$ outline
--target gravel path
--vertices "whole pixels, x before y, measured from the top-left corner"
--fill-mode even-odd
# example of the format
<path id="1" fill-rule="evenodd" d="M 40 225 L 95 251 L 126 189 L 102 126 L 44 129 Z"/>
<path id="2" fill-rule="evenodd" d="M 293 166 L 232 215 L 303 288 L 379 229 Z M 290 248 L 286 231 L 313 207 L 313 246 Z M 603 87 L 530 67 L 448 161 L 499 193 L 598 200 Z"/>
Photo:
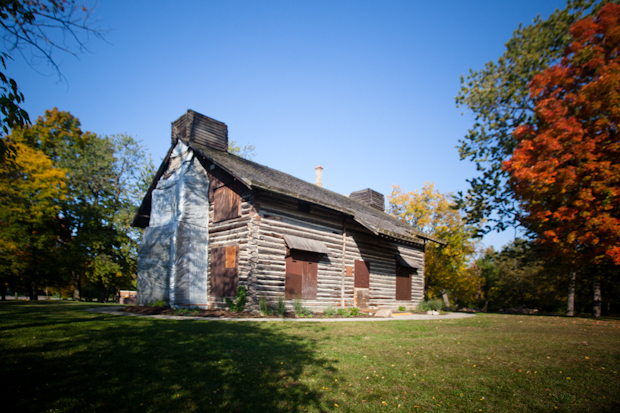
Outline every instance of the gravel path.
<path id="1" fill-rule="evenodd" d="M 468 313 L 448 313 L 441 315 L 435 315 L 417 314 L 398 316 L 394 316 L 387 318 L 378 318 L 374 317 L 362 318 L 287 318 L 226 318 L 204 317 L 182 316 L 154 315 L 141 315 L 121 311 L 123 307 L 97 307 L 84 310 L 86 311 L 113 315 L 126 316 L 143 317 L 159 319 L 182 320 L 215 321 L 240 321 L 263 322 L 359 322 L 385 321 L 406 320 L 432 320 L 455 319 L 474 317 L 476 314 Z"/>

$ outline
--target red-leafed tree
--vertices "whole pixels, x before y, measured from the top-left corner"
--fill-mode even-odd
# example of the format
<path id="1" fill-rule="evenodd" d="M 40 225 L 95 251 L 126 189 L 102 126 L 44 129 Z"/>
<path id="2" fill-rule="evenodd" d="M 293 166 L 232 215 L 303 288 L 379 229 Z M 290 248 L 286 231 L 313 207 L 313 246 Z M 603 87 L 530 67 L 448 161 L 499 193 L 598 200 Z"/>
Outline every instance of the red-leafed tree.
<path id="1" fill-rule="evenodd" d="M 544 243 L 549 245 L 571 265 L 583 268 L 592 265 L 620 265 L 620 5 L 607 3 L 596 16 L 577 21 L 570 29 L 574 40 L 567 49 L 561 63 L 551 67 L 534 77 L 530 85 L 531 97 L 535 104 L 535 122 L 518 127 L 513 133 L 518 143 L 510 160 L 504 162 L 504 168 L 510 175 L 510 183 L 523 210 L 520 221 Z M 595 316 L 600 315 L 600 285 L 595 276 L 593 282 L 595 294 Z"/>

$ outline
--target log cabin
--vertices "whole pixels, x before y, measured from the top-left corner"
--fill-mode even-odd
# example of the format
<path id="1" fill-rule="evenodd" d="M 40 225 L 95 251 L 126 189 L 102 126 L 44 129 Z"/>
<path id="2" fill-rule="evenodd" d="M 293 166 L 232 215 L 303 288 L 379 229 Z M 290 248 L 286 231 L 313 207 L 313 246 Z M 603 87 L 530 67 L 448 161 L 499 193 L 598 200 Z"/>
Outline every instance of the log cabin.
<path id="1" fill-rule="evenodd" d="M 365 309 L 413 307 L 423 299 L 425 243 L 429 241 L 443 243 L 385 213 L 384 196 L 368 188 L 344 196 L 321 187 L 321 166 L 316 168 L 316 180 L 314 184 L 229 153 L 227 125 L 188 109 L 185 114 L 172 123 L 172 140 L 171 145 L 131 225 L 144 229 L 138 253 L 138 303 L 144 305 L 160 300 L 176 307 L 225 308 L 225 297 L 234 297 L 240 284 L 246 287 L 249 310 L 257 310 L 259 299 L 264 296 L 269 302 L 283 296 L 289 308 L 297 298 L 308 308 L 319 311 L 328 307 L 355 307 Z"/>

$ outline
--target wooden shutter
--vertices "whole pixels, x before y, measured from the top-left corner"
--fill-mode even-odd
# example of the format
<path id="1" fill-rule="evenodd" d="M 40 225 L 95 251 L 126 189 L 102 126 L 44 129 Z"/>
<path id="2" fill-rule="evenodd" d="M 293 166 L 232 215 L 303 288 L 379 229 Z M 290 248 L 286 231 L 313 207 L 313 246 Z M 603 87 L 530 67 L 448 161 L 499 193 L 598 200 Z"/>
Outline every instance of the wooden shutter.
<path id="1" fill-rule="evenodd" d="M 286 259 L 285 282 L 285 299 L 292 299 L 300 298 L 304 299 L 316 299 L 318 288 L 318 263 L 320 260 L 320 254 L 316 253 L 293 250 Z"/>
<path id="2" fill-rule="evenodd" d="M 404 267 L 399 267 L 397 271 L 396 278 L 396 300 L 400 300 L 411 301 L 411 277 L 412 269 Z"/>
<path id="3" fill-rule="evenodd" d="M 239 217 L 240 215 L 240 196 L 234 190 L 227 186 L 223 186 L 215 190 L 213 203 L 214 205 L 214 222 L 219 222 Z"/>
<path id="4" fill-rule="evenodd" d="M 355 271 L 354 286 L 357 288 L 369 288 L 370 261 L 355 260 Z"/>
<path id="5" fill-rule="evenodd" d="M 229 247 L 219 247 L 211 248 L 210 253 L 210 295 L 216 297 L 230 297 L 235 296 L 238 284 L 238 271 L 237 266 L 238 246 L 233 246 Z"/>
<path id="6" fill-rule="evenodd" d="M 286 259 L 285 280 L 285 299 L 296 299 L 301 298 L 302 290 L 302 282 L 303 262 L 293 258 L 290 254 Z"/>

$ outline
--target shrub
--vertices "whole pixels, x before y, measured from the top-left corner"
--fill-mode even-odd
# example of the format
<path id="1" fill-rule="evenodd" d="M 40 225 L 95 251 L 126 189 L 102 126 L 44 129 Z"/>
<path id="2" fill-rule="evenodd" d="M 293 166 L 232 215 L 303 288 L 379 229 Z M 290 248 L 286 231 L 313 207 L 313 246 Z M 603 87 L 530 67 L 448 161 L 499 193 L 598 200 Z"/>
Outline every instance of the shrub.
<path id="1" fill-rule="evenodd" d="M 404 311 L 402 312 L 406 311 L 406 308 L 404 306 L 399 306 L 399 311 Z"/>
<path id="2" fill-rule="evenodd" d="M 336 314 L 336 310 L 330 305 L 324 310 L 324 315 L 330 317 L 335 315 Z"/>
<path id="3" fill-rule="evenodd" d="M 265 315 L 270 315 L 272 314 L 272 310 L 267 301 L 265 297 L 260 297 L 259 300 L 259 304 L 260 312 Z"/>
<path id="4" fill-rule="evenodd" d="M 347 309 L 340 308 L 339 310 L 338 308 L 338 315 L 340 315 L 344 317 L 350 317 L 354 314 Z"/>
<path id="5" fill-rule="evenodd" d="M 245 286 L 239 286 L 237 290 L 235 303 L 230 298 L 225 298 L 226 303 L 230 310 L 234 312 L 239 312 L 243 311 L 244 307 L 245 307 L 247 294 Z"/>
<path id="6" fill-rule="evenodd" d="M 443 307 L 443 300 L 441 299 L 433 299 L 435 300 L 430 300 L 428 303 L 428 305 L 431 310 L 438 311 L 442 309 Z"/>
<path id="7" fill-rule="evenodd" d="M 313 315 L 311 310 L 305 307 L 303 307 L 302 310 L 302 316 L 311 316 Z"/>
<path id="8" fill-rule="evenodd" d="M 424 301 L 421 301 L 418 305 L 418 309 L 425 312 L 430 310 L 430 308 L 428 302 Z"/>
<path id="9" fill-rule="evenodd" d="M 359 315 L 360 313 L 359 309 L 355 307 L 353 307 L 349 309 L 350 314 L 353 316 Z"/>
<path id="10" fill-rule="evenodd" d="M 286 307 L 284 299 L 282 296 L 279 296 L 278 299 L 276 309 L 278 315 L 283 317 L 286 312 Z"/>
<path id="11" fill-rule="evenodd" d="M 161 300 L 158 300 L 150 304 L 150 306 L 157 307 L 166 307 L 168 305 L 165 301 Z"/>
<path id="12" fill-rule="evenodd" d="M 300 299 L 295 299 L 293 304 L 294 306 L 294 310 L 295 314 L 299 316 L 302 312 L 303 308 L 302 303 Z"/>

